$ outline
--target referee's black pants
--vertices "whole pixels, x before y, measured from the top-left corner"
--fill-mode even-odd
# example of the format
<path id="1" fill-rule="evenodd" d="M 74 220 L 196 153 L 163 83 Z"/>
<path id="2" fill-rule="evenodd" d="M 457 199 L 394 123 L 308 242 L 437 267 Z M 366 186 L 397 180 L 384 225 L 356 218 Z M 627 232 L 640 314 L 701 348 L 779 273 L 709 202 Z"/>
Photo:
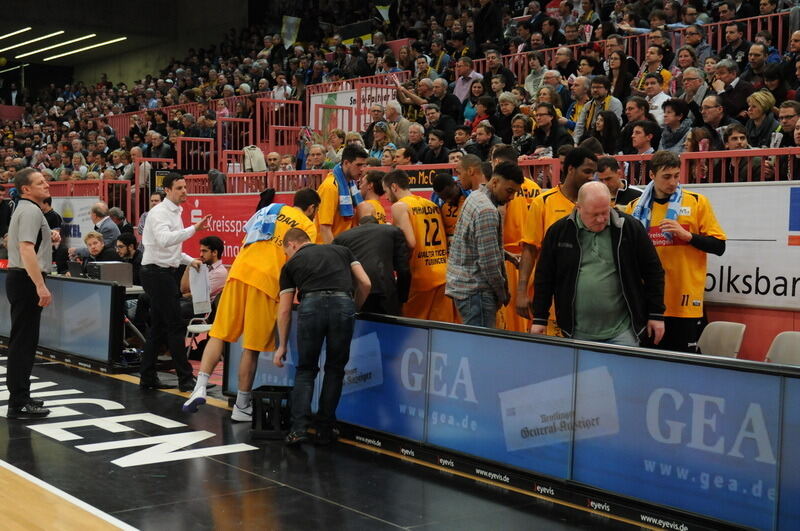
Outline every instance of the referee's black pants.
<path id="1" fill-rule="evenodd" d="M 39 337 L 42 307 L 38 306 L 39 300 L 35 285 L 24 269 L 9 269 L 6 278 L 6 291 L 10 306 L 11 321 L 6 378 L 9 395 L 8 408 L 26 406 L 30 399 L 30 379 Z"/>
<path id="2" fill-rule="evenodd" d="M 142 287 L 150 299 L 150 327 L 144 349 L 140 371 L 142 385 L 157 383 L 157 372 L 156 368 L 158 347 L 163 344 L 167 345 L 172 357 L 180 384 L 189 385 L 193 380 L 192 368 L 187 359 L 185 341 L 186 325 L 181 316 L 179 273 L 177 268 L 165 268 L 152 265 L 146 265 L 141 267 L 140 276 Z"/>

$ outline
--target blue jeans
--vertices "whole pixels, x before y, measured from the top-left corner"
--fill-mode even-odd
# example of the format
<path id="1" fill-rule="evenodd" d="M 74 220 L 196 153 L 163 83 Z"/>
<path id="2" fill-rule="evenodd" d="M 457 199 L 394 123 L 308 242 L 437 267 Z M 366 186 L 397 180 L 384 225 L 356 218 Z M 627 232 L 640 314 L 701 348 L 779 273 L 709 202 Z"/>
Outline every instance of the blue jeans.
<path id="1" fill-rule="evenodd" d="M 315 380 L 319 369 L 318 364 L 324 340 L 326 344 L 326 360 L 324 368 L 324 376 L 317 415 L 318 421 L 317 429 L 322 430 L 330 429 L 335 421 L 335 413 L 341 394 L 345 366 L 349 359 L 351 341 L 354 329 L 356 305 L 351 297 L 341 292 L 313 292 L 303 297 L 298 310 L 297 338 L 298 360 L 295 378 L 295 383 L 291 396 L 292 431 L 306 431 L 311 423 L 311 404 Z"/>
<path id="2" fill-rule="evenodd" d="M 458 312 L 461 317 L 463 324 L 491 328 L 495 328 L 496 315 L 499 305 L 492 292 L 486 291 L 479 291 L 474 293 L 463 299 L 454 299 L 455 304 Z"/>
<path id="3" fill-rule="evenodd" d="M 638 347 L 640 343 L 639 339 L 631 328 L 626 328 L 623 332 L 612 338 L 606 340 L 602 340 L 602 342 L 614 345 Z M 587 339 L 575 335 L 572 339 Z"/>

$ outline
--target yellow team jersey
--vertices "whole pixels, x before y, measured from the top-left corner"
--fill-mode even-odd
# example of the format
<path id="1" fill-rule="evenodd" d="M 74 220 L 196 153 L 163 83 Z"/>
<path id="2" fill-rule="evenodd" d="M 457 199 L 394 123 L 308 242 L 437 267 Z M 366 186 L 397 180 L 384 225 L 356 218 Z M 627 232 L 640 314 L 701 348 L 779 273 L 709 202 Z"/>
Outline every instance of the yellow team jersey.
<path id="1" fill-rule="evenodd" d="M 320 225 L 331 225 L 332 232 L 334 237 L 354 226 L 354 222 L 355 216 L 343 217 L 339 211 L 339 191 L 333 174 L 329 173 L 317 190 L 321 200 L 315 219 L 315 223 L 318 235 L 313 241 L 317 241 L 317 243 L 322 243 L 320 232 Z"/>
<path id="2" fill-rule="evenodd" d="M 399 200 L 408 206 L 409 217 L 416 241 L 416 246 L 410 253 L 411 291 L 430 291 L 446 283 L 447 259 L 447 246 L 443 220 L 436 204 L 427 199 L 412 194 Z"/>
<path id="3" fill-rule="evenodd" d="M 701 317 L 703 313 L 703 304 L 707 267 L 707 254 L 686 242 L 680 241 L 676 238 L 668 239 L 660 229 L 659 224 L 666 215 L 668 204 L 659 204 L 654 201 L 651 208 L 652 212 L 650 226 L 648 231 L 665 271 L 665 281 L 664 302 L 666 306 L 665 316 L 685 318 Z M 697 193 L 684 190 L 677 221 L 683 228 L 691 233 L 714 237 L 722 240 L 726 240 L 726 235 L 719 225 L 712 208 L 706 197 Z M 626 212 L 631 214 L 640 199 L 636 199 L 627 206 Z"/>
<path id="4" fill-rule="evenodd" d="M 563 194 L 560 186 L 542 193 L 535 197 L 531 203 L 522 232 L 522 242 L 540 249 L 545 234 L 548 228 L 557 221 L 566 216 L 574 209 L 575 204 Z"/>
<path id="5" fill-rule="evenodd" d="M 443 220 L 445 233 L 448 240 L 452 238 L 455 233 L 456 224 L 466 198 L 462 193 L 459 197 L 458 205 L 454 205 L 448 202 L 439 207 L 441 215 Z"/>
<path id="6" fill-rule="evenodd" d="M 522 249 L 523 232 L 526 222 L 530 205 L 535 197 L 541 193 L 541 189 L 536 183 L 529 179 L 525 179 L 519 194 L 506 205 L 503 230 L 503 239 L 504 249 L 513 254 L 521 255 Z"/>
<path id="7" fill-rule="evenodd" d="M 387 220 L 385 209 L 379 200 L 369 199 L 371 200 L 365 200 L 365 202 L 372 206 L 374 210 L 373 216 L 375 217 L 379 224 L 386 224 Z"/>
<path id="8" fill-rule="evenodd" d="M 298 228 L 307 233 L 311 241 L 315 241 L 317 236 L 317 230 L 313 222 L 298 208 L 284 205 L 278 213 L 273 236 L 270 240 L 257 241 L 242 248 L 232 264 L 227 279 L 235 279 L 259 289 L 277 301 L 279 297 L 279 279 L 281 268 L 287 260 L 283 248 L 283 240 L 287 231 L 292 228 Z"/>

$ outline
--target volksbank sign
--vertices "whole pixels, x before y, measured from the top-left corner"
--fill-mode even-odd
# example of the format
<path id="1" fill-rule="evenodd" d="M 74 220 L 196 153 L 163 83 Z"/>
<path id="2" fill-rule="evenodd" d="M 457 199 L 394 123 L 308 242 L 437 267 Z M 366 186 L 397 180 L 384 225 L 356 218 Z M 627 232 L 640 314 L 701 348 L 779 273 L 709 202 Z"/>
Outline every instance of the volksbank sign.
<path id="1" fill-rule="evenodd" d="M 726 252 L 721 256 L 709 255 L 705 289 L 707 302 L 743 305 L 757 307 L 796 310 L 800 307 L 800 225 L 800 185 L 785 182 L 713 184 L 686 187 L 706 196 L 713 207 L 720 225 L 727 234 Z"/>

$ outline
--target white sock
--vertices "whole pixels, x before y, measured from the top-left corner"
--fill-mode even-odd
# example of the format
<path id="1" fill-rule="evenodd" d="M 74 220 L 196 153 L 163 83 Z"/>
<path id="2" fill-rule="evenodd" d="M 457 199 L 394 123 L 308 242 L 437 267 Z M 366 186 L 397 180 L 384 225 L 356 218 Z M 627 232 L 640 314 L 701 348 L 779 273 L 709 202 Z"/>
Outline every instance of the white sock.
<path id="1" fill-rule="evenodd" d="M 197 376 L 195 390 L 201 389 L 205 390 L 209 381 L 210 375 L 201 371 L 199 371 Z"/>
<path id="2" fill-rule="evenodd" d="M 250 406 L 251 400 L 251 392 L 247 392 L 239 390 L 237 391 L 236 406 L 242 409 L 246 409 Z"/>

